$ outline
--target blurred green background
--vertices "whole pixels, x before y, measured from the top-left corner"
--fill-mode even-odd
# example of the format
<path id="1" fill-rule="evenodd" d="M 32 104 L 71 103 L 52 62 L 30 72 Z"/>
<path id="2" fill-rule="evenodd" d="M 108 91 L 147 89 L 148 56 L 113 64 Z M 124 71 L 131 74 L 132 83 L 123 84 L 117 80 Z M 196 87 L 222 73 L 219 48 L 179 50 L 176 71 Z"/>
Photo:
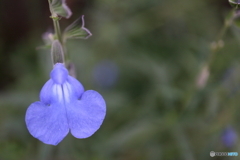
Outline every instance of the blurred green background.
<path id="1" fill-rule="evenodd" d="M 42 37 L 43 33 L 53 29 L 47 0 L 0 0 L 0 160 L 161 160 L 168 160 L 229 159 L 229 157 L 209 157 L 210 151 L 221 152 L 240 152 L 240 146 L 238 142 L 240 113 L 240 91 L 240 46 L 240 29 L 233 23 L 226 23 L 230 26 L 223 32 L 222 41 L 214 42 L 218 37 L 232 9 L 227 0 L 202 0 L 198 1 L 184 0 L 179 1 L 167 0 L 65 0 L 73 13 L 71 19 L 62 19 L 60 22 L 62 29 L 79 17 L 84 14 L 86 26 L 94 35 L 86 40 L 74 40 L 68 41 L 67 45 L 72 61 L 75 65 L 78 79 L 87 90 L 92 89 L 101 93 L 107 102 L 107 116 L 101 128 L 91 137 L 87 139 L 75 139 L 70 133 L 57 147 L 46 145 L 31 136 L 26 128 L 24 119 L 26 110 L 29 105 L 39 99 L 39 93 L 43 85 L 49 78 L 49 74 L 52 68 L 49 49 L 36 49 L 43 44 Z M 202 84 L 197 85 L 196 81 L 201 81 Z M 208 77 L 208 81 L 204 81 L 204 77 Z"/>

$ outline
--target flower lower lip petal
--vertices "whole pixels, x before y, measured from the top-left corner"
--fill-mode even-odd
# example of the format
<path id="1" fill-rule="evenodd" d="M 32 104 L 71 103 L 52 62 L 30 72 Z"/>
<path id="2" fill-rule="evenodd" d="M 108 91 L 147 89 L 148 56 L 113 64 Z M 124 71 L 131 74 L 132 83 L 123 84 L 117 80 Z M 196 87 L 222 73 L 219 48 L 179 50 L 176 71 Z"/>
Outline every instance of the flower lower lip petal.
<path id="1" fill-rule="evenodd" d="M 38 139 L 47 144 L 56 145 L 68 134 L 69 130 L 68 122 L 66 117 L 65 115 L 65 111 L 64 107 L 60 104 L 56 104 L 48 106 L 47 106 L 41 102 L 33 102 L 29 107 L 26 113 L 25 121 L 27 125 L 27 127 L 32 136 Z"/>
<path id="2" fill-rule="evenodd" d="M 104 119 L 106 112 L 106 105 L 104 100 L 101 95 L 97 92 L 92 90 L 89 90 L 83 93 L 81 100 L 76 101 L 66 106 L 68 118 L 69 125 L 72 135 L 77 138 L 85 138 L 89 137 L 97 131 L 100 127 Z"/>

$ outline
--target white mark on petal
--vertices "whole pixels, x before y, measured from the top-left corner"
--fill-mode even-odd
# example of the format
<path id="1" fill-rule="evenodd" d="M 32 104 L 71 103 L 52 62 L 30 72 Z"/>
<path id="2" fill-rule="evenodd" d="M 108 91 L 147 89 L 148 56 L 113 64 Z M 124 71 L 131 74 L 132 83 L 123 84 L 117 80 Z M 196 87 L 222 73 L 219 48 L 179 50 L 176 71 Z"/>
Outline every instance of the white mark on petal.
<path id="1" fill-rule="evenodd" d="M 70 84 L 68 83 L 64 83 L 63 86 L 63 90 L 65 102 L 68 103 L 70 102 L 70 95 L 72 94 L 72 90 Z"/>
<path id="2" fill-rule="evenodd" d="M 67 82 L 63 83 L 62 85 L 58 84 L 54 84 L 53 87 L 53 92 L 54 96 L 59 102 L 64 103 L 70 103 L 71 95 L 73 94 L 71 85 Z"/>
<path id="3" fill-rule="evenodd" d="M 53 89 L 54 96 L 56 96 L 59 101 L 59 102 L 63 101 L 63 95 L 62 86 L 58 84 L 54 84 Z"/>

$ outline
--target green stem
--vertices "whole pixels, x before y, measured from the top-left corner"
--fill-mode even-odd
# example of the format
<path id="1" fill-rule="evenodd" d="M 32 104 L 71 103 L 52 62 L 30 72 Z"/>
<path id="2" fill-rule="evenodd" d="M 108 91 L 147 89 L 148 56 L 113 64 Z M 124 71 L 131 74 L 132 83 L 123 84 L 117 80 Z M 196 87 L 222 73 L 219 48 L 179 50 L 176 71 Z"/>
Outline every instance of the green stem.
<path id="1" fill-rule="evenodd" d="M 51 13 L 51 17 L 53 21 L 54 29 L 56 37 L 56 38 L 60 43 L 63 49 L 64 56 L 64 60 L 66 61 L 64 61 L 65 65 L 69 71 L 70 69 L 70 58 L 65 45 L 65 41 L 63 39 L 59 23 L 60 18 L 54 12 L 51 6 L 51 0 L 48 0 L 49 4 L 49 8 Z"/>
<path id="2" fill-rule="evenodd" d="M 65 44 L 63 41 L 60 27 L 59 22 L 59 18 L 53 11 L 51 5 L 51 0 L 48 0 L 49 4 L 49 8 L 51 13 L 51 17 L 53 21 L 54 29 L 56 35 L 56 39 L 59 40 L 60 44 L 61 44 L 63 49 L 65 62 L 66 66 L 68 66 L 69 61 L 69 57 L 66 51 Z"/>
<path id="3" fill-rule="evenodd" d="M 66 68 L 67 66 L 68 71 L 70 68 L 70 58 L 65 45 L 65 42 L 63 42 L 61 31 L 59 23 L 59 18 L 57 17 L 51 17 L 53 18 L 54 28 L 56 35 L 57 38 L 62 46 L 63 49 L 65 62 L 64 61 Z"/>
<path id="4" fill-rule="evenodd" d="M 217 51 L 222 47 L 219 46 L 220 40 L 221 42 L 226 32 L 231 25 L 234 18 L 235 9 L 233 9 L 230 14 L 230 16 L 225 19 L 225 22 L 223 26 L 220 31 L 221 32 L 217 35 L 216 40 L 212 43 L 215 43 L 216 46 L 210 49 L 210 51 L 209 55 L 206 60 L 204 64 L 203 63 L 203 67 L 211 67 L 212 63 L 213 63 L 216 56 Z M 187 111 L 185 110 L 188 109 L 190 105 L 194 102 L 195 98 L 198 94 L 199 93 L 199 89 L 196 85 L 196 81 L 194 80 L 192 84 L 192 86 L 187 94 L 187 98 L 183 103 L 183 113 Z M 200 70 L 198 75 L 199 75 L 203 68 Z"/>
<path id="5" fill-rule="evenodd" d="M 226 19 L 224 24 L 220 31 L 220 32 L 217 37 L 215 41 L 215 42 L 217 46 L 215 48 L 211 48 L 211 51 L 206 63 L 208 66 L 212 66 L 210 65 L 212 64 L 214 59 L 215 59 L 216 53 L 218 50 L 218 49 L 222 48 L 219 45 L 220 41 L 222 41 L 222 39 L 228 29 L 231 25 L 234 18 L 235 9 L 233 9 L 230 14 L 231 14 L 231 16 L 227 18 Z"/>
<path id="6" fill-rule="evenodd" d="M 62 45 L 63 45 L 62 40 L 60 27 L 59 22 L 59 18 L 57 17 L 52 17 L 54 26 L 54 29 L 56 33 L 57 38 L 61 44 Z"/>

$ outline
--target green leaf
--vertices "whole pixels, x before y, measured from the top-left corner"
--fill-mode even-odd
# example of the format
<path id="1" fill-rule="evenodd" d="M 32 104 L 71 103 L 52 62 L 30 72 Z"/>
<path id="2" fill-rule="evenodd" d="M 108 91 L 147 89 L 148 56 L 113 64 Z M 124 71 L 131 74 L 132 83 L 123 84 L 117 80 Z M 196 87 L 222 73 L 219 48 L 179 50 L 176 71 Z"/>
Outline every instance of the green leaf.
<path id="1" fill-rule="evenodd" d="M 230 5 L 236 9 L 238 9 L 240 6 L 240 1 L 238 0 L 229 0 Z"/>
<path id="2" fill-rule="evenodd" d="M 62 17 L 69 18 L 72 14 L 71 10 L 69 8 L 66 4 L 65 1 L 67 0 L 49 0 L 49 4 L 51 9 L 52 14 L 54 14 L 58 15 Z"/>
<path id="3" fill-rule="evenodd" d="M 73 39 L 78 38 L 76 39 L 80 38 L 85 39 L 89 38 L 92 34 L 88 29 L 83 26 L 85 25 L 84 18 L 84 14 L 83 16 L 79 18 L 70 25 L 64 30 L 64 37 L 65 41 L 67 39 Z"/>
<path id="4" fill-rule="evenodd" d="M 64 54 L 63 49 L 61 44 L 58 40 L 54 40 L 52 44 L 51 52 L 53 64 L 60 63 L 64 63 Z"/>

